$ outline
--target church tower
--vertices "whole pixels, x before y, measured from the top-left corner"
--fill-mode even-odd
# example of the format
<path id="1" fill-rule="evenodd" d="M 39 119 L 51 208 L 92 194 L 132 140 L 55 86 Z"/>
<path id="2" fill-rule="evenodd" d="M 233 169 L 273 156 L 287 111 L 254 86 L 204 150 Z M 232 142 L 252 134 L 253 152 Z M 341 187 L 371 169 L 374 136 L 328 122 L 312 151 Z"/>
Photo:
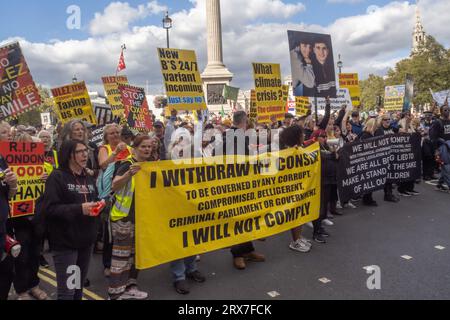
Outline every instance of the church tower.
<path id="1" fill-rule="evenodd" d="M 415 54 L 419 52 L 420 48 L 420 46 L 425 44 L 426 42 L 426 34 L 422 25 L 421 20 L 419 6 L 419 0 L 417 0 L 416 7 L 416 15 L 415 13 L 416 20 L 413 35 L 413 39 L 412 54 Z"/>

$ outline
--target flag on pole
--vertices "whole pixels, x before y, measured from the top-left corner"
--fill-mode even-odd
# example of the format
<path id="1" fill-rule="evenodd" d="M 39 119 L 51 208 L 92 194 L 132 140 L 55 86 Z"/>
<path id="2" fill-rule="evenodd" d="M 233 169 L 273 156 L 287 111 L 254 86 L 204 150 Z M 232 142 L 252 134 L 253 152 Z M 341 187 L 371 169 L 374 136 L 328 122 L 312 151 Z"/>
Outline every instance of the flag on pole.
<path id="1" fill-rule="evenodd" d="M 222 117 L 223 118 L 224 118 L 226 114 L 225 115 L 225 111 L 223 106 L 222 104 L 222 109 L 220 113 Z"/>
<path id="2" fill-rule="evenodd" d="M 127 68 L 126 67 L 124 56 L 124 52 L 125 46 L 122 46 L 122 49 L 121 54 L 117 68 L 117 70 L 116 72 L 118 73 Z"/>

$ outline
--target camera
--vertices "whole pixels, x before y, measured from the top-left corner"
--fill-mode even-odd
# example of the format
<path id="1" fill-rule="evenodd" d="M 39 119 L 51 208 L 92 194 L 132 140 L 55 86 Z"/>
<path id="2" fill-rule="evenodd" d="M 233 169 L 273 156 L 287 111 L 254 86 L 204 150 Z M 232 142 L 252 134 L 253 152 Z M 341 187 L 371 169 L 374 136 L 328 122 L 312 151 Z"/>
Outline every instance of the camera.
<path id="1" fill-rule="evenodd" d="M 17 258 L 20 254 L 21 250 L 21 246 L 19 242 L 13 238 L 7 235 L 6 234 L 5 241 L 5 249 L 6 253 L 14 258 Z"/>

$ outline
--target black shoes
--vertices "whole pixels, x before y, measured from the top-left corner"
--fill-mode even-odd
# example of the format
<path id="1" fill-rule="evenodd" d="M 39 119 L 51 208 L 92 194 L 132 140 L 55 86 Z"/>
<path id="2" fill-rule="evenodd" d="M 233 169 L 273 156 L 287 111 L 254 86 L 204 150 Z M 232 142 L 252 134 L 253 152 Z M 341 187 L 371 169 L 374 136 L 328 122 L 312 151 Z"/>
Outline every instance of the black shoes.
<path id="1" fill-rule="evenodd" d="M 186 275 L 187 278 L 194 281 L 198 283 L 202 283 L 206 281 L 206 279 L 204 275 L 203 275 L 198 271 L 194 271 L 194 272 L 187 274 Z"/>
<path id="2" fill-rule="evenodd" d="M 384 199 L 384 201 L 389 202 L 391 202 L 396 203 L 400 201 L 400 199 L 393 195 L 388 195 L 390 196 L 385 196 Z"/>
<path id="3" fill-rule="evenodd" d="M 367 206 L 373 207 L 377 207 L 378 205 L 376 201 L 372 201 L 368 202 L 363 202 L 364 205 Z"/>
<path id="4" fill-rule="evenodd" d="M 313 236 L 313 240 L 318 243 L 325 244 L 326 242 L 325 237 L 321 234 L 317 234 Z"/>
<path id="5" fill-rule="evenodd" d="M 175 289 L 177 293 L 182 295 L 186 295 L 190 293 L 190 290 L 187 284 L 186 280 L 181 280 L 174 283 L 174 285 Z"/>

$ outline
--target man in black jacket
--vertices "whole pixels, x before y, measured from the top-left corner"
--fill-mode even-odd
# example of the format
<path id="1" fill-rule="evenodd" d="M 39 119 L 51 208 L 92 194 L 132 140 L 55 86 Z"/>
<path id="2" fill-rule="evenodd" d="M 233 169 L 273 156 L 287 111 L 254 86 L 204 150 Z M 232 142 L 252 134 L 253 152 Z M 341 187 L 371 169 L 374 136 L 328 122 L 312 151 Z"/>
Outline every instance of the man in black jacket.
<path id="1" fill-rule="evenodd" d="M 12 257 L 5 252 L 6 224 L 9 214 L 9 199 L 15 195 L 17 191 L 17 176 L 9 169 L 5 160 L 0 155 L 0 300 L 7 300 L 10 289 L 14 276 L 14 262 Z"/>
<path id="2" fill-rule="evenodd" d="M 437 155 L 439 155 L 439 147 L 446 141 L 450 141 L 450 108 L 447 104 L 441 107 L 441 118 L 434 122 L 430 130 L 430 138 L 436 151 Z M 437 186 L 437 190 L 442 191 L 447 191 L 448 189 L 444 185 L 444 179 L 443 175 L 447 173 L 443 169 Z"/>
<path id="3" fill-rule="evenodd" d="M 245 133 L 247 126 L 247 114 L 243 111 L 237 111 L 233 117 L 233 126 L 223 134 L 223 155 L 249 155 L 249 147 L 250 139 Z M 262 254 L 255 252 L 255 250 L 252 242 L 246 242 L 232 247 L 231 252 L 233 256 L 233 261 L 235 268 L 242 270 L 246 268 L 246 264 L 245 261 L 264 262 L 266 258 Z"/>
<path id="4" fill-rule="evenodd" d="M 396 128 L 392 127 L 391 123 L 391 119 L 389 114 L 384 114 L 382 118 L 382 126 L 375 131 L 375 136 L 392 135 L 398 133 L 398 128 Z M 384 189 L 385 197 L 384 195 L 384 200 L 388 202 L 399 202 L 399 198 L 394 195 L 393 192 L 393 187 L 392 183 L 386 183 Z"/>

